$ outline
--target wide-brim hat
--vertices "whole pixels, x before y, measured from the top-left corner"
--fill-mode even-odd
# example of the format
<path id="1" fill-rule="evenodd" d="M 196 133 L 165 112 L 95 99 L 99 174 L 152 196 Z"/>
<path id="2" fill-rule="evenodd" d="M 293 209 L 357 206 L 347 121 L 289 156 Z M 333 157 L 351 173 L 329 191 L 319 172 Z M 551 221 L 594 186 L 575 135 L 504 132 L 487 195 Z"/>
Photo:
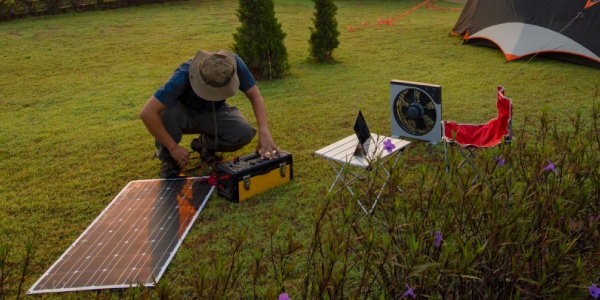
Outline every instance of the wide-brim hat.
<path id="1" fill-rule="evenodd" d="M 237 63 L 233 53 L 226 50 L 221 50 L 215 53 L 199 50 L 191 63 L 189 71 L 189 78 L 191 86 L 195 93 L 200 97 L 209 101 L 218 101 L 227 99 L 235 95 L 239 88 L 239 80 L 237 74 Z"/>

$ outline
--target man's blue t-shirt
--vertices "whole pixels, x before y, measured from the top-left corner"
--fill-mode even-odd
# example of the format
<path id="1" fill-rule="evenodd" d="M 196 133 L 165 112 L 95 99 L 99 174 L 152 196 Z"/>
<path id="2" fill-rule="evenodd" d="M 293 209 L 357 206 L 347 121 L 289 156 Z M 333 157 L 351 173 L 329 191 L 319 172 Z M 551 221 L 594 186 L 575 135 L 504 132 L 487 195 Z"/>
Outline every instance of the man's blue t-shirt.
<path id="1" fill-rule="evenodd" d="M 168 106 L 174 105 L 178 101 L 191 108 L 198 111 L 203 111 L 212 110 L 213 102 L 216 108 L 220 108 L 226 106 L 225 99 L 220 101 L 208 101 L 199 97 L 193 90 L 189 81 L 189 68 L 192 61 L 191 59 L 180 65 L 174 72 L 170 79 L 154 93 L 154 97 L 158 99 L 163 105 Z M 248 68 L 240 57 L 234 54 L 237 64 L 237 74 L 240 83 L 239 90 L 245 92 L 257 84 Z"/>

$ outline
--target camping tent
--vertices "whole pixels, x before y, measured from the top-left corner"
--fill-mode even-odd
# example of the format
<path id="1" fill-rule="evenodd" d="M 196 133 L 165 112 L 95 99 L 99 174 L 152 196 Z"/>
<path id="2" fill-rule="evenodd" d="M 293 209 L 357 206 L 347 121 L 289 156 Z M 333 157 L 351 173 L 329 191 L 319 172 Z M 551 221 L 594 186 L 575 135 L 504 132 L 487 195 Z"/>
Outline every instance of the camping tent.
<path id="1" fill-rule="evenodd" d="M 468 0 L 452 31 L 456 35 L 463 36 L 467 44 L 501 48 L 508 61 L 538 53 L 543 56 L 590 66 L 600 69 L 600 4 L 600 0 Z"/>

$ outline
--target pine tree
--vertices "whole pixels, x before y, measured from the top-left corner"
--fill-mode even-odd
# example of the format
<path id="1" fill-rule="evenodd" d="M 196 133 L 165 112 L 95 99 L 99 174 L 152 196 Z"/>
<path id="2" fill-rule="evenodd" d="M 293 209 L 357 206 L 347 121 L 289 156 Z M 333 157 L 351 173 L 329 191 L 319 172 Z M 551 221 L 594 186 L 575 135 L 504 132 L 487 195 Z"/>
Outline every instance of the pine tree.
<path id="1" fill-rule="evenodd" d="M 314 28 L 310 28 L 311 33 L 309 43 L 311 56 L 318 62 L 331 62 L 334 60 L 333 55 L 333 50 L 338 47 L 339 43 L 338 37 L 340 33 L 337 29 L 337 21 L 336 19 L 337 7 L 332 0 L 314 0 L 316 9 L 313 20 Z"/>
<path id="2" fill-rule="evenodd" d="M 287 51 L 283 41 L 286 35 L 282 30 L 275 16 L 274 5 L 273 0 L 239 0 L 239 6 L 237 12 L 237 16 L 240 21 L 241 25 L 233 35 L 235 43 L 233 47 L 234 52 L 240 56 L 245 62 L 254 76 L 258 78 L 275 79 L 284 77 L 289 69 L 289 64 L 287 60 Z"/>

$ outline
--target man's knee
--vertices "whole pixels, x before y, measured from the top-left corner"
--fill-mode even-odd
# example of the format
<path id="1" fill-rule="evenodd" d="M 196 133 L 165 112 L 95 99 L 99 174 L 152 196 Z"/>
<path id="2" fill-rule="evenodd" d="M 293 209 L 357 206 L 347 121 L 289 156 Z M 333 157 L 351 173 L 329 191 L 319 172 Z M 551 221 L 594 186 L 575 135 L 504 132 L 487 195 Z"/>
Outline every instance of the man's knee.
<path id="1" fill-rule="evenodd" d="M 221 135 L 220 144 L 218 144 L 219 151 L 230 152 L 236 151 L 242 148 L 250 143 L 256 134 L 256 130 L 248 124 L 249 125 L 240 126 L 236 127 L 235 131 L 233 131 L 228 134 Z M 208 143 L 212 144 L 209 140 Z"/>

